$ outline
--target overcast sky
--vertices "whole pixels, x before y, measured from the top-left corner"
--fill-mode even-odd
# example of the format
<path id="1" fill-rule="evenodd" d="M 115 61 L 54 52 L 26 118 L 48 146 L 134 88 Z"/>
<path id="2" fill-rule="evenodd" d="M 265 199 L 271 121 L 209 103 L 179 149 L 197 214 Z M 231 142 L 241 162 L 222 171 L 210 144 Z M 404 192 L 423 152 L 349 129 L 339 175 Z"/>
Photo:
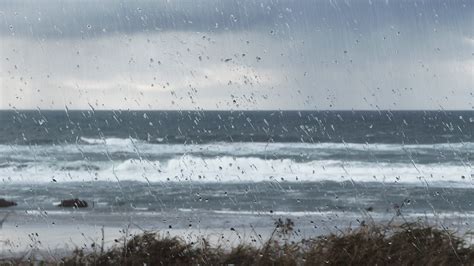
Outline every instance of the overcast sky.
<path id="1" fill-rule="evenodd" d="M 107 0 L 96 1 L 62 0 L 2 0 L 0 4 L 0 109 L 43 109 L 132 109 L 470 109 L 474 109 L 474 6 L 472 0 L 395 0 L 243 0 L 129 1 Z"/>

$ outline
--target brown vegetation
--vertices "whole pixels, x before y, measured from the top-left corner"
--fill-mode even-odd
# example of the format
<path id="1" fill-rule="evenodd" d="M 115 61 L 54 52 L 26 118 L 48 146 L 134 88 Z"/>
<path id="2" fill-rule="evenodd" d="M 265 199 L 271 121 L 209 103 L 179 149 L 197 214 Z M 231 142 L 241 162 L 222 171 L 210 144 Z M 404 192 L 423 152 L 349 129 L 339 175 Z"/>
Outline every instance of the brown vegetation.
<path id="1" fill-rule="evenodd" d="M 388 226 L 366 225 L 354 230 L 295 242 L 290 241 L 294 223 L 288 219 L 284 221 L 280 219 L 275 224 L 275 228 L 268 240 L 264 242 L 258 247 L 246 244 L 239 245 L 230 250 L 226 250 L 220 247 L 211 247 L 208 242 L 204 240 L 200 243 L 188 243 L 177 237 L 163 237 L 154 232 L 147 232 L 119 242 L 115 247 L 105 252 L 102 247 L 87 254 L 81 250 L 76 250 L 73 255 L 54 262 L 53 264 L 68 265 L 227 265 L 231 264 L 236 265 L 448 265 L 474 265 L 474 246 L 470 246 L 461 238 L 446 230 L 416 223 L 406 223 L 400 226 Z"/>

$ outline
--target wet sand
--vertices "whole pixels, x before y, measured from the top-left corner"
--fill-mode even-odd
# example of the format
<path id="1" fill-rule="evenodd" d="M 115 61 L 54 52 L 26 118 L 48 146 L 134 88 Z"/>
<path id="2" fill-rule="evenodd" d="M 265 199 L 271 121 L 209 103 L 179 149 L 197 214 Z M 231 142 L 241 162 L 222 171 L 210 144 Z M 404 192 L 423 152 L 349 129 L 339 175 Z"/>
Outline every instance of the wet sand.
<path id="1" fill-rule="evenodd" d="M 179 209 L 171 212 L 143 212 L 111 213 L 97 212 L 92 210 L 28 211 L 11 211 L 0 231 L 0 254 L 4 257 L 14 257 L 32 253 L 39 258 L 52 257 L 58 257 L 69 254 L 75 248 L 90 250 L 100 247 L 104 242 L 104 249 L 116 245 L 125 237 L 145 231 L 157 231 L 164 235 L 177 236 L 189 242 L 199 241 L 203 238 L 207 239 L 211 245 L 219 245 L 225 248 L 230 248 L 243 242 L 257 245 L 266 240 L 273 229 L 275 220 L 279 218 L 291 218 L 295 223 L 294 239 L 298 240 L 326 234 L 339 232 L 360 226 L 360 224 L 373 222 L 387 224 L 391 219 L 393 224 L 402 223 L 406 221 L 426 221 L 430 224 L 441 226 L 456 231 L 461 235 L 469 229 L 474 222 L 474 213 L 441 213 L 437 215 L 421 214 L 408 214 L 400 216 L 378 213 L 333 212 L 309 213 L 300 212 L 292 213 L 272 213 L 204 212 L 199 210 Z M 1 210 L 0 214 L 2 217 L 9 211 Z"/>

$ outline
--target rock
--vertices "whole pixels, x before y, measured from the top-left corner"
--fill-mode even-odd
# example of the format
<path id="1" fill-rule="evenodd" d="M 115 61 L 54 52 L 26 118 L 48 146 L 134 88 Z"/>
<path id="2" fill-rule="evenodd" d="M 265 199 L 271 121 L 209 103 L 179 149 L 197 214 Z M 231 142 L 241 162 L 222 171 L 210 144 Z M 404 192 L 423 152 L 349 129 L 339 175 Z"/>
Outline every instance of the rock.
<path id="1" fill-rule="evenodd" d="M 1 198 L 0 201 L 0 208 L 15 206 L 17 205 L 17 203 L 12 201 L 4 200 L 6 199 Z"/>
<path id="2" fill-rule="evenodd" d="M 82 200 L 80 200 L 76 198 L 77 199 L 72 199 L 62 200 L 58 207 L 78 208 L 86 208 L 88 207 L 88 203 L 86 201 Z"/>

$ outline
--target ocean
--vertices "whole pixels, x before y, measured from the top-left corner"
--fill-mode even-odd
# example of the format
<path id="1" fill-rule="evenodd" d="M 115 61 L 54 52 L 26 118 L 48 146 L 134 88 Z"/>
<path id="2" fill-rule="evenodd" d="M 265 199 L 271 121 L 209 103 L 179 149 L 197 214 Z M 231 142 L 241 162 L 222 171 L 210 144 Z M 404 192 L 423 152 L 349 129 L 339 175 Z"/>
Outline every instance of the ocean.
<path id="1" fill-rule="evenodd" d="M 141 227 L 159 229 L 234 228 L 250 226 L 269 228 L 276 217 L 294 217 L 305 230 L 320 230 L 324 223 L 326 227 L 359 222 L 363 219 L 389 220 L 395 217 L 428 218 L 446 223 L 453 227 L 469 228 L 474 218 L 474 111 L 95 111 L 66 111 L 0 111 L 0 197 L 17 202 L 18 206 L 2 209 L 0 213 L 13 213 L 5 225 L 13 236 L 25 228 L 35 228 L 35 224 L 43 224 L 53 231 L 52 224 L 66 226 L 85 224 L 89 226 L 120 226 L 132 220 Z M 78 198 L 88 201 L 90 208 L 77 210 L 56 207 L 61 199 Z"/>

